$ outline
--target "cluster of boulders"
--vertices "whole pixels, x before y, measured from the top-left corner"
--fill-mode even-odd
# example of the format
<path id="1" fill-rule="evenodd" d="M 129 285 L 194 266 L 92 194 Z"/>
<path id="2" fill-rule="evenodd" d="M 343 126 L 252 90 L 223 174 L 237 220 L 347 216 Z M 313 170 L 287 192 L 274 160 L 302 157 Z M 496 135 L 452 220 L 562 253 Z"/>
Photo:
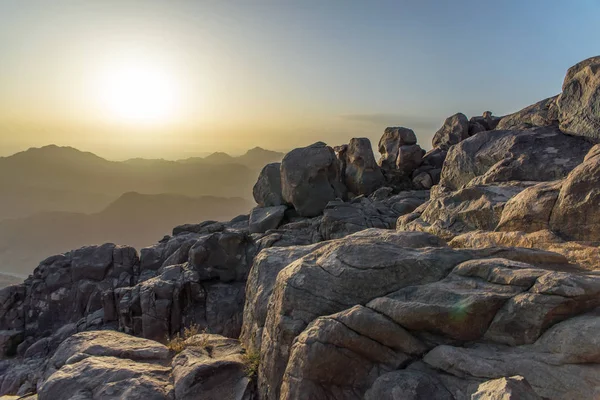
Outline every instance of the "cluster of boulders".
<path id="1" fill-rule="evenodd" d="M 378 145 L 381 158 L 376 161 L 368 138 L 352 138 L 347 145 L 331 147 L 321 142 L 288 152 L 281 163 L 265 165 L 252 192 L 259 207 L 228 222 L 209 221 L 179 226 L 157 244 L 141 250 L 110 244 L 90 246 L 45 259 L 25 282 L 0 291 L 0 393 L 51 399 L 115 398 L 248 400 L 259 399 L 594 399 L 600 394 L 600 210 L 600 56 L 579 63 L 568 71 L 562 93 L 504 117 L 452 115 L 435 135 L 431 152 L 422 151 L 412 130 L 399 127 L 387 128 Z M 201 332 L 172 347 L 164 346 L 192 327 Z"/>

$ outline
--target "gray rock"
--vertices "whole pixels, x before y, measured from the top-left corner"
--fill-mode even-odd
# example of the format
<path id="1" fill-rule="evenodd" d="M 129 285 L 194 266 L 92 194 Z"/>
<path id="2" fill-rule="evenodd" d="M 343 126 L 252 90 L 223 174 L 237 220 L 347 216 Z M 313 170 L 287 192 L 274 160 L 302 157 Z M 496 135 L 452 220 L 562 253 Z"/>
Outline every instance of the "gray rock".
<path id="1" fill-rule="evenodd" d="M 556 202 L 549 219 L 551 229 L 555 231 L 560 235 L 569 240 L 600 241 L 600 209 L 598 205 L 600 201 L 600 155 L 598 149 L 600 145 L 596 145 L 590 152 L 583 163 L 575 168 L 564 181 L 560 189 Z"/>
<path id="2" fill-rule="evenodd" d="M 425 152 L 420 146 L 415 144 L 416 145 L 406 145 L 400 146 L 398 152 L 398 156 L 396 160 L 396 167 L 398 171 L 402 174 L 406 176 L 410 176 L 410 174 L 422 164 L 422 160 Z"/>
<path id="3" fill-rule="evenodd" d="M 560 122 L 560 128 L 565 132 L 569 134 L 584 137 L 596 143 L 600 142 L 600 57 L 596 56 L 583 61 L 569 68 L 564 80 L 562 91 L 557 100 L 558 108 L 558 118 Z"/>
<path id="4" fill-rule="evenodd" d="M 278 206 L 284 204 L 282 196 L 281 179 L 280 171 L 281 163 L 272 163 L 266 165 L 261 171 L 257 181 L 253 188 L 253 196 L 257 204 L 261 207 L 265 207 Z"/>
<path id="5" fill-rule="evenodd" d="M 370 141 L 366 138 L 351 138 L 345 154 L 345 162 L 344 175 L 345 183 L 349 191 L 357 195 L 369 195 L 384 184 L 384 177 L 380 169 L 375 160 Z"/>
<path id="6" fill-rule="evenodd" d="M 561 179 L 582 162 L 591 145 L 584 140 L 565 135 L 555 127 L 546 127 L 529 130 L 498 130 L 482 132 L 453 146 L 449 151 L 442 170 L 440 184 L 452 190 L 456 190 L 467 185 L 496 182 L 519 181 L 536 181 L 540 182 Z"/>
<path id="7" fill-rule="evenodd" d="M 186 341 L 186 348 L 174 358 L 172 363 L 175 398 L 179 400 L 194 400 L 200 398 L 208 400 L 253 400 L 253 384 L 248 372 L 248 361 L 241 346 L 237 340 L 229 339 L 216 335 L 202 334 L 193 336 Z"/>
<path id="8" fill-rule="evenodd" d="M 321 214 L 328 202 L 340 198 L 344 198 L 347 190 L 341 181 L 341 173 L 338 161 L 332 148 L 321 142 L 309 146 L 302 148 L 297 148 L 286 154 L 282 161 L 281 168 L 282 194 L 285 201 L 293 205 L 300 216 L 311 217 Z"/>
<path id="9" fill-rule="evenodd" d="M 378 164 L 385 169 L 392 169 L 395 167 L 399 148 L 404 145 L 413 145 L 418 142 L 413 130 L 402 127 L 389 127 L 385 129 L 384 133 L 380 139 L 378 146 L 378 150 L 382 157 L 378 160 Z"/>
<path id="10" fill-rule="evenodd" d="M 468 138 L 469 136 L 469 122 L 466 116 L 462 113 L 458 113 L 447 118 L 442 126 L 435 134 L 432 140 L 432 147 L 447 150 L 452 146 Z"/>
<path id="11" fill-rule="evenodd" d="M 401 370 L 387 373 L 379 377 L 372 386 L 365 394 L 364 400 L 423 400 L 428 399 L 453 400 L 454 398 L 451 394 L 437 378 L 429 374 L 414 370 Z"/>
<path id="12" fill-rule="evenodd" d="M 506 116 L 501 119 L 495 128 L 499 130 L 528 129 L 535 127 L 541 127 L 559 124 L 558 123 L 558 108 L 556 102 L 558 96 L 553 96 L 529 106 L 515 113 Z"/>
<path id="13" fill-rule="evenodd" d="M 249 223 L 249 229 L 250 233 L 263 233 L 269 230 L 277 228 L 283 220 L 287 206 L 281 205 L 280 206 L 266 207 L 256 207 L 251 211 Z"/>

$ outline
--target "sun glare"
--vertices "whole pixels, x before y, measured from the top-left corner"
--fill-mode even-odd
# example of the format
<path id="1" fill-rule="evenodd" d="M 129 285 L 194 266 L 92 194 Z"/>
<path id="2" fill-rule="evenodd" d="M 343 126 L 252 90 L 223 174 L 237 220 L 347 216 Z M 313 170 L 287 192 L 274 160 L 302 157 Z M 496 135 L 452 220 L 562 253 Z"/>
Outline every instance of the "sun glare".
<path id="1" fill-rule="evenodd" d="M 160 124 L 170 122 L 174 117 L 177 110 L 178 96 L 178 89 L 172 75 L 156 66 L 139 63 L 128 63 L 130 64 L 107 67 L 100 80 L 100 96 L 105 110 L 111 117 L 123 122 L 139 124 Z"/>

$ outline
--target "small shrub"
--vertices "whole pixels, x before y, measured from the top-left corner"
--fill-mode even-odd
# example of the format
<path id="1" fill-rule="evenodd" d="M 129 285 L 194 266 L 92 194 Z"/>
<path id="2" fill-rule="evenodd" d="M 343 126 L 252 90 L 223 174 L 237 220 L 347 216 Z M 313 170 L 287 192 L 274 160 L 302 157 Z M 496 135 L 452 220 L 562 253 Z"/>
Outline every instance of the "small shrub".
<path id="1" fill-rule="evenodd" d="M 253 350 L 247 350 L 244 356 L 245 371 L 247 376 L 250 378 L 253 378 L 257 376 L 260 360 L 260 354 Z"/>
<path id="2" fill-rule="evenodd" d="M 201 330 L 197 324 L 190 325 L 192 326 L 184 328 L 182 336 L 178 333 L 170 338 L 167 337 L 167 348 L 177 354 L 184 350 L 186 348 L 190 346 L 197 346 L 201 347 L 207 345 L 207 338 L 197 338 L 193 340 L 186 343 L 187 340 L 197 335 L 206 333 L 206 329 Z"/>

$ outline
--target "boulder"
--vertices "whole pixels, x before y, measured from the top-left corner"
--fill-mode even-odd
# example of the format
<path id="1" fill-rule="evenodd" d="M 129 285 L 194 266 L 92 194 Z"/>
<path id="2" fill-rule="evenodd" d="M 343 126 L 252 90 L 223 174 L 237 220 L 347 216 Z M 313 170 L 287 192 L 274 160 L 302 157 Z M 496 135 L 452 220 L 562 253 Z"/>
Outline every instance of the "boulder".
<path id="1" fill-rule="evenodd" d="M 423 164 L 432 166 L 432 167 L 441 169 L 445 160 L 448 151 L 438 148 L 434 148 L 426 153 L 423 157 Z"/>
<path id="2" fill-rule="evenodd" d="M 467 185 L 497 182 L 518 181 L 550 181 L 563 178 L 572 170 L 582 162 L 592 145 L 582 139 L 566 135 L 555 127 L 546 127 L 527 130 L 497 130 L 482 132 L 453 146 L 449 151 L 442 170 L 440 184 L 452 190 L 456 190 Z"/>
<path id="3" fill-rule="evenodd" d="M 416 187 L 422 189 L 430 189 L 433 185 L 434 184 L 433 180 L 431 176 L 428 172 L 421 172 L 413 178 L 413 182 Z"/>
<path id="4" fill-rule="evenodd" d="M 194 400 L 200 398 L 208 400 L 253 400 L 254 389 L 250 368 L 254 368 L 249 364 L 253 361 L 248 359 L 238 341 L 211 334 L 199 334 L 186 339 L 186 348 L 172 360 L 173 374 L 174 397 L 178 400 Z"/>
<path id="5" fill-rule="evenodd" d="M 257 207 L 252 210 L 250 214 L 249 225 L 249 229 L 250 233 L 263 233 L 269 230 L 277 228 L 283 220 L 287 206 L 283 205 L 278 206 L 268 207 Z"/>
<path id="6" fill-rule="evenodd" d="M 466 116 L 462 113 L 458 113 L 447 118 L 442 126 L 435 134 L 432 140 L 432 147 L 447 150 L 452 146 L 468 138 L 469 136 L 469 122 Z"/>
<path id="7" fill-rule="evenodd" d="M 344 173 L 345 183 L 349 191 L 356 195 L 369 195 L 384 184 L 384 177 L 380 169 L 375 160 L 369 139 L 365 138 L 351 138 L 345 154 L 345 164 Z"/>
<path id="8" fill-rule="evenodd" d="M 38 390 L 38 399 L 76 399 L 91 395 L 96 398 L 117 399 L 123 398 L 140 399 L 174 399 L 170 380 L 171 368 L 166 366 L 170 360 L 169 350 L 161 344 L 145 339 L 136 338 L 122 333 L 109 331 L 82 332 L 72 336 L 62 343 L 49 361 L 45 380 Z"/>
<path id="9" fill-rule="evenodd" d="M 583 163 L 575 168 L 567 177 L 562 184 L 556 202 L 549 220 L 551 229 L 566 239 L 596 242 L 600 242 L 600 209 L 598 205 L 600 201 L 600 155 L 598 149 L 600 145 L 596 145 L 590 152 Z"/>
<path id="10" fill-rule="evenodd" d="M 525 189 L 506 202 L 499 222 L 497 226 L 496 230 L 501 231 L 513 231 L 532 232 L 549 229 L 550 217 L 558 196 L 562 182 L 560 181 L 544 182 Z"/>
<path id="11" fill-rule="evenodd" d="M 519 130 L 554 125 L 558 124 L 558 118 L 557 95 L 538 102 L 523 109 L 515 113 L 502 117 L 497 125 L 496 129 L 501 130 Z"/>
<path id="12" fill-rule="evenodd" d="M 479 385 L 477 392 L 471 396 L 471 400 L 542 400 L 525 379 L 521 376 L 514 376 L 506 378 L 501 378 L 488 381 Z"/>
<path id="13" fill-rule="evenodd" d="M 470 126 L 470 130 L 472 125 L 479 125 L 484 130 L 491 130 L 496 129 L 499 123 L 502 119 L 502 117 L 493 116 L 491 111 L 486 111 L 480 116 L 473 117 L 469 120 Z"/>
<path id="14" fill-rule="evenodd" d="M 271 163 L 262 168 L 257 181 L 253 188 L 253 196 L 259 207 L 265 207 L 278 206 L 283 204 L 280 168 L 282 163 Z"/>
<path id="15" fill-rule="evenodd" d="M 600 142 L 600 56 L 596 56 L 583 61 L 569 68 L 564 80 L 562 91 L 557 100 L 558 108 L 558 119 L 560 123 L 560 128 L 565 132 L 569 134 L 584 137 L 596 143 Z"/>
<path id="16" fill-rule="evenodd" d="M 398 156 L 396 160 L 396 167 L 398 171 L 402 174 L 409 177 L 411 173 L 422 164 L 422 160 L 425 152 L 419 145 L 413 144 L 415 145 L 406 145 L 400 146 L 398 152 Z"/>
<path id="17" fill-rule="evenodd" d="M 281 168 L 282 196 L 285 201 L 293 205 L 300 216 L 311 217 L 321 214 L 328 202 L 337 198 L 344 198 L 346 194 L 346 188 L 341 181 L 341 173 L 338 161 L 332 148 L 321 142 L 319 142 L 307 147 L 295 149 L 285 155 L 282 161 Z"/>
<path id="18" fill-rule="evenodd" d="M 413 130 L 402 127 L 389 127 L 385 129 L 384 133 L 380 139 L 378 146 L 378 150 L 382 157 L 378 160 L 378 164 L 385 169 L 392 169 L 395 167 L 398 156 L 398 151 L 401 146 L 408 145 L 413 145 L 418 142 Z"/>

